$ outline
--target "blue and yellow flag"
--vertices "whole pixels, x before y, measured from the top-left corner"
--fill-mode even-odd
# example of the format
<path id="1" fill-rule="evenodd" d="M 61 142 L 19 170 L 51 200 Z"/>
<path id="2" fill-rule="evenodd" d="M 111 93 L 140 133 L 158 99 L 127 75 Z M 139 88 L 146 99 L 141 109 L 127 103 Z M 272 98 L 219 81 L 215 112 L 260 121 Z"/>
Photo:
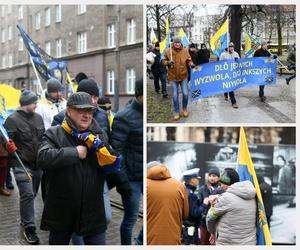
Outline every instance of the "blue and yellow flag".
<path id="1" fill-rule="evenodd" d="M 220 57 L 221 53 L 223 53 L 228 46 L 229 42 L 229 36 L 228 27 L 229 27 L 228 23 L 228 19 L 225 21 L 220 28 L 213 36 L 210 40 L 210 44 L 212 52 L 218 57 Z"/>
<path id="2" fill-rule="evenodd" d="M 166 21 L 166 32 L 165 37 L 163 41 L 159 43 L 160 49 L 160 60 L 162 60 L 166 51 L 167 48 L 170 47 L 170 38 L 169 21 L 167 16 Z"/>
<path id="3" fill-rule="evenodd" d="M 257 236 L 257 245 L 272 245 L 271 237 L 268 226 L 265 211 L 260 189 L 255 170 L 248 147 L 245 134 L 243 126 L 240 130 L 238 165 L 238 173 L 241 181 L 248 180 L 252 182 L 256 190 L 257 206 L 256 226 Z"/>
<path id="4" fill-rule="evenodd" d="M 261 44 L 255 37 L 251 36 L 246 32 L 244 30 L 245 46 L 245 57 L 248 58 L 253 57 L 253 56 L 255 52 Z"/>
<path id="5" fill-rule="evenodd" d="M 17 25 L 17 27 L 19 30 L 22 37 L 24 43 L 37 70 L 43 79 L 46 81 L 50 78 L 55 78 L 62 82 L 63 76 L 63 71 L 66 67 L 66 63 L 63 61 L 58 60 L 50 56 L 35 43 L 32 40 L 29 36 L 24 30 L 21 26 Z"/>
<path id="6" fill-rule="evenodd" d="M 16 108 L 20 106 L 19 102 L 20 94 L 21 96 L 21 91 L 10 86 L 5 84 L 0 84 L 0 124 L 3 124 L 6 117 L 12 113 L 16 110 Z"/>
<path id="7" fill-rule="evenodd" d="M 179 31 L 178 35 L 181 40 L 181 42 L 183 46 L 183 47 L 187 47 L 189 45 L 189 41 L 182 27 Z"/>

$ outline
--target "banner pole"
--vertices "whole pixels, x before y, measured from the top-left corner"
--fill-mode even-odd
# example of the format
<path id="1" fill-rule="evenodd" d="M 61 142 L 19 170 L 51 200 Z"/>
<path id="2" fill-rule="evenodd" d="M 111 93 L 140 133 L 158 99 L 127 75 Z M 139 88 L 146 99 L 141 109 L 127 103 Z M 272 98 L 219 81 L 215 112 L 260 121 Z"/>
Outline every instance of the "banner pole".
<path id="1" fill-rule="evenodd" d="M 38 85 L 41 91 L 41 95 L 43 92 L 43 90 L 40 79 L 37 72 L 36 68 L 32 59 L 31 55 L 29 53 L 30 60 L 33 67 L 33 69 L 37 78 L 38 82 Z"/>

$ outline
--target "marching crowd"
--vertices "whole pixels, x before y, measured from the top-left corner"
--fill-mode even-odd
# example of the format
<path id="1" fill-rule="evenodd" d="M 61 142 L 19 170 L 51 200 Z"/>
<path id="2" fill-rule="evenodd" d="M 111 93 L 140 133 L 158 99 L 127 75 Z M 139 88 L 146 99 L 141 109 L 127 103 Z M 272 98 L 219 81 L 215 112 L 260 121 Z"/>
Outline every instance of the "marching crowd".
<path id="1" fill-rule="evenodd" d="M 74 245 L 106 245 L 105 232 L 112 218 L 112 212 L 110 204 L 109 190 L 115 187 L 117 191 L 121 196 L 124 209 L 124 216 L 120 227 L 121 245 L 128 245 L 132 244 L 132 232 L 138 217 L 140 202 L 143 191 L 143 80 L 137 80 L 135 86 L 135 96 L 127 103 L 125 108 L 114 114 L 111 110 L 111 103 L 108 97 L 99 97 L 98 84 L 83 73 L 79 73 L 75 79 L 78 84 L 77 92 L 70 95 L 66 101 L 63 97 L 63 85 L 57 80 L 51 77 L 47 82 L 47 89 L 40 100 L 34 92 L 25 89 L 20 96 L 20 107 L 12 114 L 8 116 L 3 125 L 8 135 L 9 139 L 0 133 L 0 194 L 10 196 L 10 189 L 15 189 L 9 172 L 11 168 L 19 191 L 20 215 L 20 220 L 25 240 L 30 244 L 39 244 L 39 238 L 36 232 L 37 226 L 35 222 L 34 201 L 41 185 L 41 193 L 44 204 L 40 228 L 49 232 L 49 245 L 69 245 L 71 238 Z M 142 229 L 136 239 L 136 244 L 143 244 L 143 234 Z"/>
<path id="2" fill-rule="evenodd" d="M 154 43 L 154 47 L 150 45 L 146 56 L 148 65 L 152 65 L 148 68 L 148 73 L 153 75 L 155 91 L 158 95 L 160 92 L 160 86 L 159 81 L 161 81 L 161 91 L 163 98 L 168 98 L 167 87 L 167 81 L 170 83 L 171 87 L 174 115 L 174 120 L 178 121 L 182 115 L 185 118 L 189 116 L 188 107 L 188 95 L 189 91 L 188 84 L 190 80 L 190 70 L 194 68 L 195 66 L 210 62 L 210 50 L 206 48 L 205 42 L 201 44 L 200 49 L 197 48 L 197 44 L 191 43 L 188 48 L 184 48 L 181 40 L 177 35 L 172 38 L 171 48 L 168 48 L 162 58 L 160 58 L 160 51 L 159 42 Z M 296 66 L 295 68 L 295 46 L 291 46 L 287 59 L 289 73 L 293 72 L 291 76 L 285 79 L 288 86 L 289 82 L 295 77 Z M 240 55 L 234 50 L 235 46 L 231 41 L 225 51 L 224 51 L 217 60 L 239 59 Z M 264 41 L 260 41 L 260 48 L 255 51 L 253 57 L 271 57 L 276 59 L 278 57 L 268 51 L 268 42 Z M 227 102 L 230 99 L 232 107 L 238 109 L 237 101 L 235 97 L 234 91 L 224 94 L 224 98 Z M 266 97 L 264 91 L 264 84 L 259 87 L 259 97 L 261 102 L 266 102 Z M 180 112 L 179 103 L 179 96 L 178 91 L 181 87 L 182 97 L 182 112 Z"/>
<path id="3" fill-rule="evenodd" d="M 173 178 L 167 166 L 159 162 L 149 162 L 147 166 L 147 244 L 152 245 L 180 245 L 178 244 L 193 245 L 256 245 L 257 240 L 256 231 L 256 214 L 257 210 L 256 197 L 256 190 L 251 181 L 241 181 L 237 172 L 232 168 L 225 168 L 221 174 L 219 168 L 215 167 L 211 167 L 208 171 L 206 184 L 199 185 L 200 177 L 199 168 L 190 169 L 183 172 L 183 183 Z M 263 176 L 258 176 L 261 191 L 269 226 L 270 218 L 272 214 L 272 189 L 270 185 L 265 182 Z"/>

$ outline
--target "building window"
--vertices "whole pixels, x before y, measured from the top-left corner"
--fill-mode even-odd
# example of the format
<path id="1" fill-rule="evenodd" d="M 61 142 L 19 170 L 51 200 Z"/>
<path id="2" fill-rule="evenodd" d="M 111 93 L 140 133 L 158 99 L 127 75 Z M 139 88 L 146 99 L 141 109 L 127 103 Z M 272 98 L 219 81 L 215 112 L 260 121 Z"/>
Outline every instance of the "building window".
<path id="1" fill-rule="evenodd" d="M 6 68 L 6 57 L 4 53 L 2 56 L 2 68 Z"/>
<path id="2" fill-rule="evenodd" d="M 39 12 L 35 14 L 35 29 L 38 30 L 40 29 L 40 21 L 41 17 L 40 12 Z"/>
<path id="3" fill-rule="evenodd" d="M 18 49 L 19 51 L 23 51 L 23 40 L 21 36 L 20 35 L 18 45 Z"/>
<path id="4" fill-rule="evenodd" d="M 8 14 L 11 14 L 12 12 L 12 5 L 6 5 L 8 6 L 7 11 Z"/>
<path id="5" fill-rule="evenodd" d="M 57 39 L 56 42 L 56 57 L 61 57 L 62 51 L 62 40 L 61 39 Z"/>
<path id="6" fill-rule="evenodd" d="M 107 93 L 113 95 L 114 93 L 114 89 L 115 75 L 113 70 L 109 71 L 107 71 Z"/>
<path id="7" fill-rule="evenodd" d="M 1 32 L 1 42 L 4 43 L 5 43 L 5 29 L 2 29 Z"/>
<path id="8" fill-rule="evenodd" d="M 9 53 L 8 56 L 8 67 L 12 67 L 13 65 L 13 57 L 12 53 Z"/>
<path id="9" fill-rule="evenodd" d="M 46 8 L 45 11 L 45 24 L 46 28 L 48 26 L 50 26 L 51 22 L 51 12 L 50 8 Z"/>
<path id="10" fill-rule="evenodd" d="M 45 43 L 45 52 L 49 55 L 51 55 L 51 43 L 52 42 L 48 41 L 46 42 Z"/>
<path id="11" fill-rule="evenodd" d="M 23 7 L 24 6 L 20 5 L 18 7 L 18 20 L 22 20 L 23 18 Z"/>
<path id="12" fill-rule="evenodd" d="M 78 36 L 78 53 L 85 53 L 87 50 L 87 33 L 85 32 L 79 32 L 77 36 Z"/>
<path id="13" fill-rule="evenodd" d="M 5 11 L 5 5 L 1 5 L 1 17 L 4 17 Z"/>
<path id="14" fill-rule="evenodd" d="M 78 15 L 82 14 L 86 12 L 86 4 L 79 4 L 78 7 Z"/>
<path id="15" fill-rule="evenodd" d="M 134 94 L 135 90 L 135 87 L 136 75 L 135 71 L 132 67 L 131 69 L 127 69 L 126 72 L 126 90 L 128 94 Z"/>
<path id="16" fill-rule="evenodd" d="M 12 40 L 12 26 L 8 26 L 8 39 L 9 41 Z"/>
<path id="17" fill-rule="evenodd" d="M 55 5 L 56 20 L 57 24 L 59 22 L 61 22 L 61 5 Z"/>
<path id="18" fill-rule="evenodd" d="M 108 42 L 108 47 L 111 48 L 115 47 L 115 36 L 116 32 L 115 30 L 115 26 L 114 24 L 110 24 L 107 26 Z"/>
<path id="19" fill-rule="evenodd" d="M 128 44 L 132 44 L 136 42 L 136 23 L 134 19 L 131 19 L 127 21 L 127 42 Z"/>

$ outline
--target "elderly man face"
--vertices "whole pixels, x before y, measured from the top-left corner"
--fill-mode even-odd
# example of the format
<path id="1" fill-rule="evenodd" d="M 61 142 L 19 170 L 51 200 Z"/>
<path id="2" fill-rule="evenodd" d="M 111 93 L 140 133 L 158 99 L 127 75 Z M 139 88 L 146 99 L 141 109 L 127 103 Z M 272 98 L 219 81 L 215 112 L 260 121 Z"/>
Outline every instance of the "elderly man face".
<path id="1" fill-rule="evenodd" d="M 181 46 L 181 42 L 174 42 L 174 47 L 175 49 L 179 49 Z"/>
<path id="2" fill-rule="evenodd" d="M 78 128 L 80 132 L 86 131 L 89 127 L 92 121 L 93 115 L 93 109 L 91 108 L 80 108 L 82 109 L 71 107 L 67 107 L 67 113 L 75 124 L 77 128 Z"/>

